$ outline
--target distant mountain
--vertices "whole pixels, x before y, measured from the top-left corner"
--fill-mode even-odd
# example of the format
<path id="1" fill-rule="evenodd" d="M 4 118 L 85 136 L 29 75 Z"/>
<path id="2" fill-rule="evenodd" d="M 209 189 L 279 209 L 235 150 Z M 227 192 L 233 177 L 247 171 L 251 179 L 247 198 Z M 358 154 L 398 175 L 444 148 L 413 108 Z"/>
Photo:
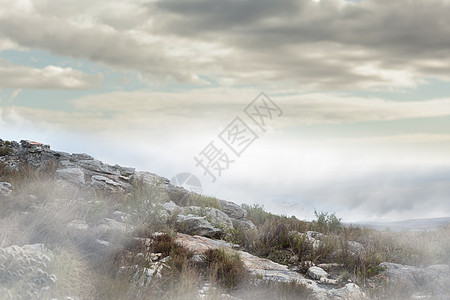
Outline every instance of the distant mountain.
<path id="1" fill-rule="evenodd" d="M 440 218 L 414 219 L 401 221 L 391 222 L 364 222 L 344 223 L 344 225 L 348 226 L 352 225 L 361 226 L 369 228 L 376 230 L 383 230 L 388 229 L 394 231 L 420 231 L 435 230 L 440 228 L 446 225 L 450 224 L 450 217 L 444 217 Z"/>

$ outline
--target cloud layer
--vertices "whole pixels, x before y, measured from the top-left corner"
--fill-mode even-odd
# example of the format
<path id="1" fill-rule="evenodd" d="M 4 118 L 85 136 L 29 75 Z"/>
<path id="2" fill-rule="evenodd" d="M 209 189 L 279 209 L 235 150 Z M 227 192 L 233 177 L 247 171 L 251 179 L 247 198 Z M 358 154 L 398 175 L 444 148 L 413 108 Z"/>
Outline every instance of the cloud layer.
<path id="1" fill-rule="evenodd" d="M 24 66 L 13 65 L 0 60 L 0 88 L 29 89 L 90 89 L 99 87 L 102 77 L 101 73 L 92 75 L 70 68 L 63 68 L 51 65 L 41 69 Z"/>
<path id="2" fill-rule="evenodd" d="M 429 77 L 447 80 L 450 69 L 449 43 L 450 25 L 448 21 L 450 2 L 446 0 L 431 0 L 426 2 L 415 0 L 384 1 L 306 0 L 282 0 L 277 2 L 262 0 L 237 1 L 233 0 L 139 1 L 98 1 L 94 3 L 83 1 L 65 1 L 64 5 L 57 1 L 11 1 L 1 0 L 0 35 L 14 45 L 43 49 L 55 54 L 70 56 L 103 63 L 113 68 L 142 70 L 152 81 L 169 79 L 206 84 L 205 76 L 221 84 L 283 83 L 326 88 L 364 88 L 382 86 L 412 86 Z"/>

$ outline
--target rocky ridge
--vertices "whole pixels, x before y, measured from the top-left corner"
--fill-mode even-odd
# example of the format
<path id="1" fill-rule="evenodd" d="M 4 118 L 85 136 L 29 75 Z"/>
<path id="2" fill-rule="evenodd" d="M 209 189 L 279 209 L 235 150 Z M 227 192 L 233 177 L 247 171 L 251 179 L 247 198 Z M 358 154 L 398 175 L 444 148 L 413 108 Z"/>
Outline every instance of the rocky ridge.
<path id="1" fill-rule="evenodd" d="M 0 140 L 0 148 L 7 149 L 0 157 L 0 161 L 11 170 L 17 170 L 25 164 L 39 169 L 54 168 L 59 180 L 64 183 L 88 189 L 102 190 L 112 194 L 123 193 L 130 193 L 137 181 L 162 188 L 167 195 L 167 199 L 159 213 L 161 218 L 174 219 L 178 233 L 176 239 L 177 243 L 193 251 L 200 260 L 205 251 L 209 249 L 225 248 L 238 253 L 248 271 L 255 277 L 265 281 L 295 282 L 306 286 L 311 292 L 310 299 L 367 299 L 367 295 L 353 282 L 340 283 L 327 272 L 328 268 L 337 267 L 333 263 L 321 265 L 306 264 L 305 272 L 299 272 L 294 269 L 254 255 L 239 249 L 239 245 L 235 245 L 216 238 L 223 236 L 229 229 L 240 228 L 247 230 L 257 230 L 255 225 L 246 218 L 248 212 L 237 204 L 229 201 L 219 200 L 220 208 L 177 205 L 185 202 L 194 194 L 184 189 L 170 184 L 169 180 L 149 172 L 140 172 L 132 168 L 108 165 L 86 154 L 72 154 L 51 150 L 50 146 L 31 141 L 11 142 L 6 143 Z M 0 278 L 13 281 L 26 274 L 34 278 L 34 272 L 41 274 L 43 279 L 35 284 L 28 292 L 37 297 L 58 279 L 45 271 L 45 261 L 51 260 L 51 252 L 41 243 L 36 245 L 10 246 L 0 248 Z M 127 211 L 115 211 L 110 217 L 99 220 L 93 225 L 83 220 L 74 219 L 66 224 L 68 235 L 94 253 L 103 255 L 115 247 L 114 243 L 131 234 L 136 228 L 128 222 L 132 215 Z M 449 282 L 450 272 L 447 266 L 432 266 L 426 269 L 384 263 L 381 267 L 385 270 L 383 275 L 393 282 L 411 283 L 411 289 L 417 288 L 417 284 L 413 282 L 416 278 L 444 278 L 442 284 Z M 322 233 L 309 231 L 305 233 L 292 232 L 288 234 L 303 236 L 316 249 L 321 245 Z M 165 265 L 159 259 L 158 253 L 153 253 L 155 262 L 149 266 L 148 277 L 160 276 L 160 271 Z M 361 244 L 348 240 L 347 251 L 352 255 L 364 255 L 365 249 Z M 0 182 L 0 197 L 9 197 L 15 189 L 9 182 Z M 22 267 L 11 267 L 36 260 L 37 267 L 20 271 Z M 3 289 L 2 295 L 11 295 L 8 290 Z M 11 273 L 12 268 L 18 272 Z"/>

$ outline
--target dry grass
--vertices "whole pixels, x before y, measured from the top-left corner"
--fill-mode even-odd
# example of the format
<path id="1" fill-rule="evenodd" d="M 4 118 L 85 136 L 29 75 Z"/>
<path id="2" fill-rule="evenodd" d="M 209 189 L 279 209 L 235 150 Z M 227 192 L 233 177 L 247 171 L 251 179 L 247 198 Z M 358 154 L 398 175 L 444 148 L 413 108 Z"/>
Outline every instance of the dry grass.
<path id="1" fill-rule="evenodd" d="M 245 267 L 238 254 L 230 251 L 226 249 L 211 249 L 205 252 L 207 266 L 210 271 L 210 277 L 212 281 L 216 282 L 223 287 L 227 289 L 233 289 L 237 287 L 244 280 L 247 275 Z"/>

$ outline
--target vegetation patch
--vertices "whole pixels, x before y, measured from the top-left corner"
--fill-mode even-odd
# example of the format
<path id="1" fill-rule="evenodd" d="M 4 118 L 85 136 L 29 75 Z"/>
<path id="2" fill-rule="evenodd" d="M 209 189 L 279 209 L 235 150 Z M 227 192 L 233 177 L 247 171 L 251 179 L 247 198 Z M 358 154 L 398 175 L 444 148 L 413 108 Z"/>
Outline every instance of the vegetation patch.
<path id="1" fill-rule="evenodd" d="M 232 289 L 237 287 L 239 283 L 241 283 L 247 274 L 245 267 L 238 254 L 225 249 L 211 249 L 205 252 L 206 260 L 207 264 L 210 271 L 210 275 L 212 279 L 216 281 L 222 286 L 228 289 Z"/>

